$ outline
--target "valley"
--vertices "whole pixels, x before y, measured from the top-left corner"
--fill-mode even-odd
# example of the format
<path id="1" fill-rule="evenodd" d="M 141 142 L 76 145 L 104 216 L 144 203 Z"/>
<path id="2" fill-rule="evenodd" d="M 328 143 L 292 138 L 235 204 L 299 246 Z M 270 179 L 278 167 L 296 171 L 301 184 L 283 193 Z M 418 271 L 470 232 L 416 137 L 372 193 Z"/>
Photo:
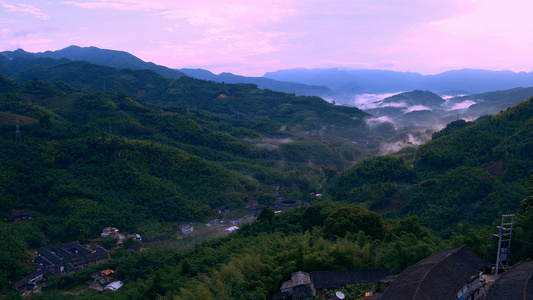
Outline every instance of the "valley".
<path id="1" fill-rule="evenodd" d="M 12 284 L 36 270 L 34 263 L 38 249 L 74 242 L 103 246 L 104 241 L 94 241 L 106 227 L 120 228 L 121 232 L 141 234 L 146 251 L 131 253 L 121 248 L 109 253 L 108 259 L 65 274 L 47 276 L 45 286 L 31 297 L 38 299 L 272 299 L 294 272 L 302 272 L 388 268 L 393 275 L 440 251 L 464 246 L 493 267 L 498 249 L 493 236 L 502 214 L 516 214 L 510 263 L 531 259 L 533 223 L 533 96 L 531 88 L 506 86 L 506 90 L 486 91 L 475 85 L 469 90 L 475 93 L 448 98 L 413 85 L 411 91 L 355 89 L 354 85 L 343 83 L 344 91 L 352 89 L 367 93 L 394 93 L 382 98 L 359 102 L 361 108 L 323 100 L 339 93 L 339 87 L 309 78 L 293 86 L 288 75 L 277 82 L 244 78 L 228 76 L 192 78 L 201 71 L 168 69 L 141 61 L 124 52 L 89 48 L 70 47 L 56 53 L 0 52 L 0 189 L 0 261 L 0 290 L 7 299 L 18 298 L 27 287 L 13 289 Z M 113 278 L 124 284 L 117 291 L 103 292 L 84 289 L 94 273 L 113 269 Z M 239 230 L 227 231 L 229 224 L 212 231 L 220 221 L 238 224 Z M 374 77 L 407 75 L 414 80 L 419 75 L 375 72 Z M 183 235 L 184 224 L 197 224 L 192 235 Z M 423 80 L 430 89 L 442 75 Z M 90 61 L 85 53 L 99 53 L 98 60 Z M 466 90 L 465 86 L 457 85 L 456 90 Z M 279 85 L 289 90 L 273 90 Z"/>

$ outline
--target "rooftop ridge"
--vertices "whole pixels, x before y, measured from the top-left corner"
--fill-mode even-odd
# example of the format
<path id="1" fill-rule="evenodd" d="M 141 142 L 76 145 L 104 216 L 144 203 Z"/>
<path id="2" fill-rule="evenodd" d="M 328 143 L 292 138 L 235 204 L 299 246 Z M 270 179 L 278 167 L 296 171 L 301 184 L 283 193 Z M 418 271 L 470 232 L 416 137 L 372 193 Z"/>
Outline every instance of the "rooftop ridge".
<path id="1" fill-rule="evenodd" d="M 463 248 L 465 248 L 465 246 L 461 246 L 463 247 L 461 247 L 453 249 L 450 249 L 454 251 L 451 251 L 446 255 L 442 257 L 437 261 L 434 263 L 432 267 L 428 269 L 422 278 L 421 278 L 413 296 L 413 299 L 417 299 L 418 294 L 420 290 L 421 284 L 427 277 L 428 274 L 433 271 L 436 266 L 437 266 L 441 263 L 447 258 L 456 253 Z"/>

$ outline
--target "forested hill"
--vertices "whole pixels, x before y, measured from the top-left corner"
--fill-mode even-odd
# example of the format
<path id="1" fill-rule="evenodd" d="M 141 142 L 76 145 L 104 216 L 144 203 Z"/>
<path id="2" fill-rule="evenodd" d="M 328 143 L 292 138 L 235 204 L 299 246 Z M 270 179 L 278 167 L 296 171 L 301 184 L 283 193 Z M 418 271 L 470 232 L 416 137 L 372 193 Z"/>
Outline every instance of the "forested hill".
<path id="1" fill-rule="evenodd" d="M 2 219 L 9 219 L 13 210 L 30 210 L 42 215 L 40 224 L 50 240 L 86 239 L 95 235 L 107 222 L 128 228 L 138 227 L 144 220 L 173 221 L 202 218 L 212 214 L 212 207 L 220 205 L 242 205 L 248 193 L 260 189 L 257 181 L 222 166 L 220 162 L 208 161 L 217 156 L 251 158 L 260 155 L 249 146 L 226 134 L 203 128 L 190 119 L 175 113 L 166 113 L 137 102 L 123 94 L 102 93 L 91 94 L 75 91 L 63 84 L 53 85 L 34 80 L 22 86 L 2 77 L 2 90 L 10 92 L 0 96 L 2 151 L 0 158 L 3 166 L 1 179 Z M 13 128 L 18 120 L 20 134 L 16 135 Z M 70 224 L 67 231 L 62 224 Z"/>
<path id="2" fill-rule="evenodd" d="M 107 225 L 133 229 L 150 220 L 161 222 L 174 222 L 205 219 L 214 215 L 214 207 L 222 205 L 240 209 L 252 197 L 272 200 L 270 184 L 282 184 L 287 197 L 304 198 L 311 192 L 319 192 L 321 184 L 326 178 L 325 168 L 331 172 L 344 169 L 364 155 L 359 148 L 341 138 L 334 137 L 343 133 L 371 131 L 363 120 L 366 114 L 355 108 L 337 107 L 315 97 L 301 97 L 257 89 L 254 85 L 225 85 L 188 78 L 166 79 L 151 71 L 118 70 L 82 62 L 67 62 L 49 67 L 35 67 L 19 74 L 20 84 L 4 76 L 0 76 L 0 126 L 3 150 L 0 160 L 5 167 L 1 172 L 2 218 L 7 220 L 13 211 L 30 210 L 43 215 L 40 224 L 49 239 L 56 241 L 90 238 Z M 91 92 L 99 79 L 111 88 L 135 94 L 140 84 L 159 91 L 152 96 L 138 95 L 138 100 L 122 92 Z M 20 79 L 30 73 L 56 83 L 50 83 L 36 79 Z M 66 235 L 62 221 L 72 226 Z M 323 134 L 317 139 L 307 139 L 310 134 Z M 14 134 L 18 119 L 20 135 Z"/>
<path id="3" fill-rule="evenodd" d="M 223 73 L 216 75 L 206 70 L 198 69 L 173 69 L 149 62 L 145 62 L 131 54 L 123 51 L 105 49 L 101 49 L 96 47 L 81 47 L 72 45 L 66 48 L 55 51 L 48 51 L 40 53 L 32 53 L 19 49 L 15 51 L 5 51 L 0 53 L 0 57 L 4 57 L 19 64 L 30 59 L 38 59 L 42 61 L 49 60 L 59 60 L 86 61 L 98 65 L 121 69 L 142 70 L 150 70 L 168 78 L 179 78 L 183 76 L 187 76 L 210 81 L 230 83 L 249 83 L 258 85 L 261 89 L 268 89 L 288 93 L 294 93 L 298 95 L 308 95 L 324 97 L 332 97 L 333 93 L 330 89 L 324 86 L 315 86 L 292 82 L 286 82 L 260 77 L 248 77 L 236 75 L 229 73 Z M 8 75 L 6 72 L 1 74 Z"/>
<path id="4" fill-rule="evenodd" d="M 9 77 L 0 76 L 0 258 L 0 291 L 7 291 L 13 283 L 30 272 L 31 255 L 39 247 L 78 239 L 86 243 L 110 225 L 126 232 L 139 232 L 146 241 L 176 238 L 177 225 L 182 221 L 206 221 L 216 217 L 215 207 L 224 206 L 236 211 L 244 208 L 247 201 L 253 199 L 264 205 L 272 205 L 278 197 L 309 201 L 312 205 L 276 215 L 272 209 L 264 209 L 256 221 L 226 238 L 204 243 L 186 253 L 170 249 L 148 251 L 133 255 L 123 251 L 116 251 L 109 262 L 72 275 L 53 278 L 42 299 L 54 299 L 65 295 L 61 289 L 83 286 L 99 268 L 114 268 L 127 285 L 117 294 L 81 291 L 86 298 L 165 299 L 199 299 L 270 298 L 293 271 L 368 268 L 375 266 L 390 267 L 395 273 L 444 247 L 466 245 L 479 255 L 491 252 L 493 224 L 502 214 L 519 212 L 516 239 L 523 241 L 519 259 L 531 257 L 525 244 L 533 242 L 533 208 L 529 190 L 533 174 L 533 97 L 497 115 L 483 117 L 473 122 L 455 121 L 433 136 L 433 140 L 417 149 L 407 148 L 393 155 L 362 159 L 373 154 L 372 142 L 388 138 L 367 124 L 367 114 L 354 107 L 336 106 L 316 97 L 303 97 L 258 89 L 256 85 L 215 83 L 186 77 L 170 79 L 148 70 L 119 70 L 78 61 L 32 60 L 0 60 L 0 69 L 20 69 Z M 34 221 L 10 222 L 11 214 L 29 211 Z"/>
<path id="5" fill-rule="evenodd" d="M 178 70 L 172 69 L 149 62 L 145 62 L 131 54 L 123 51 L 108 50 L 95 47 L 86 47 L 71 46 L 57 51 L 48 51 L 41 53 L 30 53 L 20 49 L 13 51 L 5 51 L 0 53 L 0 55 L 10 60 L 21 62 L 33 59 L 47 60 L 45 59 L 59 60 L 86 61 L 98 65 L 111 67 L 120 69 L 143 70 L 151 70 L 163 76 L 170 78 L 179 78 L 186 75 Z"/>
<path id="6" fill-rule="evenodd" d="M 421 223 L 446 236 L 455 231 L 462 224 L 489 224 L 503 213 L 514 213 L 519 210 L 521 201 L 528 195 L 528 180 L 533 174 L 533 97 L 493 116 L 482 118 L 474 122 L 456 121 L 451 123 L 443 130 L 434 134 L 434 139 L 418 148 L 414 156 L 406 152 L 384 157 L 377 157 L 366 160 L 343 172 L 337 179 L 337 184 L 330 188 L 336 199 L 358 203 L 364 203 L 388 216 L 398 216 L 406 214 L 417 215 L 421 218 Z"/>
<path id="7" fill-rule="evenodd" d="M 38 79 L 50 82 L 64 82 L 77 89 L 89 92 L 106 91 L 123 92 L 132 97 L 142 101 L 176 109 L 182 112 L 194 110 L 208 111 L 217 115 L 246 123 L 253 122 L 260 124 L 247 124 L 243 126 L 269 127 L 285 125 L 298 127 L 301 132 L 310 135 L 327 135 L 349 137 L 361 137 L 370 134 L 363 119 L 369 115 L 354 107 L 335 106 L 317 97 L 297 97 L 293 95 L 259 89 L 254 84 L 228 84 L 211 82 L 185 77 L 177 79 L 166 78 L 152 71 L 140 70 L 118 69 L 94 65 L 87 62 L 72 62 L 56 61 L 56 65 L 48 61 L 43 66 L 40 59 L 21 59 L 16 61 L 0 60 L 0 69 L 18 69 L 11 77 L 20 82 L 25 82 L 31 79 Z M 278 122 L 272 125 L 272 121 Z"/>
<path id="8" fill-rule="evenodd" d="M 448 134 L 442 134 L 436 133 L 439 137 L 418 149 L 415 165 L 421 169 L 435 171 L 449 170 L 460 166 L 475 167 L 485 167 L 495 175 L 500 176 L 506 181 L 513 181 L 528 175 L 533 169 L 533 123 L 533 97 L 507 109 L 501 113 L 484 119 L 478 122 L 467 124 L 466 127 Z"/>
<path id="9" fill-rule="evenodd" d="M 233 210 L 243 209 L 247 200 L 256 199 L 262 204 L 272 205 L 276 199 L 271 185 L 282 186 L 281 195 L 288 198 L 309 200 L 313 192 L 319 193 L 328 176 L 347 167 L 364 156 L 362 150 L 339 136 L 351 132 L 362 134 L 372 131 L 362 119 L 368 115 L 355 108 L 338 107 L 315 97 L 302 97 L 258 89 L 252 85 L 226 85 L 188 78 L 167 79 L 151 71 L 118 70 L 82 62 L 66 62 L 48 66 L 34 66 L 17 76 L 33 73 L 19 83 L 0 75 L 0 171 L 0 245 L 0 258 L 5 264 L 0 270 L 0 289 L 10 288 L 7 282 L 14 282 L 29 272 L 29 256 L 26 249 L 75 240 L 87 241 L 99 235 L 103 228 L 110 226 L 141 233 L 147 241 L 174 237 L 176 225 L 183 221 L 203 221 L 216 217 L 215 207 L 225 206 Z M 11 215 L 22 211 L 30 212 L 35 221 L 28 223 L 10 223 Z M 158 92 L 138 94 L 139 85 Z M 125 92 L 110 92 L 113 88 Z M 32 78 L 41 76 L 48 81 Z"/>

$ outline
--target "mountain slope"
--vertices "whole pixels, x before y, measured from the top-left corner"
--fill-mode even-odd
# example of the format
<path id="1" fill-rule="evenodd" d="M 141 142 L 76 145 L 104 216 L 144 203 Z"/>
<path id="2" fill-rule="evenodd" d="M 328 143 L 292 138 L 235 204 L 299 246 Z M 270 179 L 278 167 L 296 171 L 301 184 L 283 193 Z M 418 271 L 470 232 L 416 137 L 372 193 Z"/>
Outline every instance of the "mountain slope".
<path id="1" fill-rule="evenodd" d="M 191 148 L 223 154 L 231 158 L 244 152 L 254 158 L 253 152 L 244 144 L 229 136 L 203 128 L 191 120 L 178 114 L 166 112 L 146 106 L 122 94 L 103 93 L 93 94 L 76 91 L 63 83 L 51 84 L 33 79 L 20 86 L 0 75 L 0 148 L 0 203 L 1 259 L 3 264 L 0 268 L 0 291 L 5 292 L 24 275 L 32 272 L 29 248 L 36 249 L 43 246 L 76 240 L 84 242 L 98 236 L 102 229 L 109 226 L 119 227 L 121 231 L 140 232 L 147 241 L 175 236 L 174 228 L 180 221 L 205 219 L 214 215 L 213 207 L 224 205 L 234 208 L 243 206 L 246 199 L 255 192 L 262 192 L 265 188 L 249 175 L 244 175 L 227 168 L 222 164 L 186 151 Z M 12 213 L 29 211 L 33 220 L 25 222 L 10 222 Z"/>
<path id="2" fill-rule="evenodd" d="M 334 194 L 335 199 L 365 204 L 389 216 L 418 215 L 422 223 L 447 237 L 462 224 L 489 224 L 500 217 L 502 213 L 514 213 L 519 210 L 521 201 L 528 195 L 528 180 L 533 174 L 533 97 L 496 115 L 473 122 L 458 121 L 434 135 L 435 139 L 417 148 L 411 167 L 402 157 L 411 158 L 409 152 L 401 152 L 393 156 L 377 157 L 363 161 L 344 171 L 328 189 Z"/>
<path id="3" fill-rule="evenodd" d="M 421 169 L 436 170 L 444 170 L 461 166 L 486 166 L 501 161 L 503 162 L 503 173 L 497 174 L 508 180 L 515 180 L 522 176 L 527 177 L 533 168 L 533 138 L 530 133 L 533 132 L 533 97 L 507 109 L 501 113 L 476 123 L 434 140 L 419 148 L 415 164 Z"/>
<path id="4" fill-rule="evenodd" d="M 327 87 L 321 86 L 314 86 L 289 82 L 280 82 L 275 80 L 259 77 L 249 77 L 234 75 L 230 73 L 224 73 L 216 75 L 206 70 L 196 69 L 186 69 L 178 70 L 144 61 L 126 52 L 92 47 L 68 46 L 70 47 L 55 51 L 48 51 L 41 53 L 30 53 L 26 52 L 21 49 L 11 52 L 6 50 L 0 54 L 8 59 L 23 58 L 50 58 L 59 60 L 65 58 L 74 61 L 87 61 L 93 64 L 121 69 L 144 70 L 142 69 L 151 70 L 167 78 L 179 78 L 186 75 L 191 77 L 218 82 L 233 83 L 250 83 L 258 85 L 258 88 L 267 89 L 300 95 L 318 96 L 327 98 L 331 98 L 335 95 Z M 9 76 L 12 74 L 2 73 Z"/>
<path id="5" fill-rule="evenodd" d="M 367 112 L 378 117 L 385 117 L 389 119 L 398 126 L 408 126 L 412 125 L 431 126 L 439 125 L 445 123 L 447 118 L 451 117 L 455 118 L 458 111 L 455 110 L 445 109 L 444 105 L 446 101 L 438 95 L 428 91 L 420 91 L 416 90 L 411 92 L 400 93 L 386 98 L 380 101 L 375 101 L 372 105 L 378 107 L 365 110 Z"/>
<path id="6" fill-rule="evenodd" d="M 370 134 L 363 119 L 370 116 L 357 108 L 337 106 L 316 97 L 299 97 L 269 90 L 261 90 L 251 84 L 230 84 L 209 82 L 186 77 L 175 79 L 166 78 L 152 71 L 144 70 L 116 69 L 78 61 L 61 63 L 58 61 L 56 65 L 48 66 L 35 65 L 11 76 L 22 83 L 34 78 L 53 82 L 62 81 L 80 90 L 89 92 L 104 91 L 122 92 L 146 102 L 173 108 L 183 112 L 193 110 L 200 110 L 209 112 L 230 120 L 239 127 L 247 127 L 265 134 L 287 137 L 291 130 L 307 136 L 317 135 L 355 137 Z M 13 61 L 5 60 L 0 62 L 0 66 L 8 68 Z M 289 126 L 289 130 L 280 131 L 281 126 Z M 220 129 L 220 123 L 213 122 L 215 128 Z"/>
<path id="7" fill-rule="evenodd" d="M 240 207 L 252 193 L 263 190 L 267 184 L 286 184 L 287 193 L 302 190 L 296 194 L 307 195 L 308 190 L 317 190 L 324 177 L 321 167 L 342 169 L 361 156 L 358 148 L 341 139 L 323 137 L 317 140 L 295 140 L 302 130 L 309 130 L 310 123 L 299 123 L 300 117 L 286 116 L 279 112 L 278 120 L 284 120 L 293 128 L 281 133 L 286 139 L 269 139 L 261 135 L 279 132 L 284 123 L 276 121 L 267 122 L 230 120 L 201 111 L 185 114 L 163 110 L 159 107 L 140 102 L 122 93 L 99 92 L 90 93 L 74 89 L 64 83 L 51 84 L 35 79 L 29 80 L 20 85 L 2 76 L 0 89 L 7 93 L 0 95 L 1 127 L 5 151 L 0 160 L 11 167 L 0 177 L 6 180 L 1 185 L 6 200 L 13 197 L 18 200 L 6 205 L 3 217 L 8 218 L 10 209 L 31 209 L 50 214 L 55 201 L 70 197 L 90 199 L 103 206 L 123 204 L 123 216 L 112 215 L 123 226 L 135 226 L 144 219 L 155 218 L 164 222 L 203 218 L 211 215 L 213 207 L 221 205 Z M 338 108 L 317 98 L 300 98 L 283 94 L 275 94 L 272 101 L 283 100 L 297 112 L 300 105 L 307 108 L 307 117 L 314 116 L 310 109 L 339 114 L 345 109 L 347 113 L 362 113 L 354 108 Z M 259 97 L 272 95 L 248 85 L 242 86 L 226 86 L 227 93 L 246 98 L 260 91 Z M 92 65 L 82 62 L 69 62 L 58 69 L 67 69 L 70 77 L 75 66 L 83 67 L 77 71 L 90 77 L 89 73 L 79 71 Z M 22 144 L 16 143 L 13 133 L 16 118 L 21 124 Z M 183 77 L 188 82 L 199 84 L 205 88 L 212 87 L 212 83 Z M 138 207 L 155 201 L 162 202 L 151 209 Z M 16 149 L 24 149 L 25 154 L 7 163 L 15 155 Z M 249 102 L 257 110 L 268 109 L 268 102 L 262 106 Z M 155 73 L 147 71 L 115 70 L 120 74 L 127 72 Z M 76 233 L 82 238 L 95 232 L 84 231 Z M 37 190 L 41 195 L 39 200 L 31 198 Z M 90 230 L 104 225 L 100 219 Z M 177 209 L 176 200 L 184 201 Z M 192 86 L 188 86 L 189 90 L 200 91 Z M 102 211 L 102 215 L 109 216 L 109 211 Z M 96 70 L 102 71 L 102 66 L 95 66 Z"/>
<path id="8" fill-rule="evenodd" d="M 268 89 L 281 92 L 307 96 L 318 96 L 327 99 L 335 98 L 336 95 L 328 88 L 324 86 L 311 85 L 292 82 L 281 81 L 260 77 L 248 77 L 236 75 L 229 73 L 223 73 L 216 75 L 206 70 L 198 69 L 178 69 L 182 72 L 193 78 L 202 79 L 222 83 L 248 83 L 257 85 L 260 89 Z"/>
<path id="9" fill-rule="evenodd" d="M 469 118 L 490 114 L 495 114 L 506 109 L 507 108 L 514 105 L 518 102 L 533 96 L 533 87 L 528 88 L 518 88 L 507 90 L 497 91 L 458 97 L 451 99 L 455 102 L 466 101 L 472 101 L 476 103 L 472 105 L 462 114 L 466 117 Z"/>
<path id="10" fill-rule="evenodd" d="M 56 59 L 66 58 L 75 61 L 87 61 L 93 64 L 121 69 L 143 70 L 144 69 L 151 70 L 163 76 L 170 78 L 178 78 L 186 75 L 181 72 L 149 62 L 145 62 L 138 58 L 126 52 L 106 49 L 100 49 L 96 47 L 90 47 L 68 46 L 70 47 L 55 51 L 47 51 L 43 53 L 35 53 L 35 57 L 48 57 Z"/>

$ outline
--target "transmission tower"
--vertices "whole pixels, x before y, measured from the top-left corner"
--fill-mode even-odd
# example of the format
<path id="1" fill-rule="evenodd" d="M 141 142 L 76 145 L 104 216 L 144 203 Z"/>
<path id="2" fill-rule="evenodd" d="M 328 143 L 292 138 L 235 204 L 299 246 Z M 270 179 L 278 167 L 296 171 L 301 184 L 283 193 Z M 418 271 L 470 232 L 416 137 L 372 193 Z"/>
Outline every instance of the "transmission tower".
<path id="1" fill-rule="evenodd" d="M 495 281 L 497 277 L 500 266 L 504 271 L 508 268 L 510 256 L 510 250 L 514 218 L 514 214 L 503 214 L 502 219 L 501 226 L 497 226 L 498 234 L 493 235 L 499 238 L 498 244 L 498 248 L 496 264 L 495 271 Z"/>
<path id="2" fill-rule="evenodd" d="M 15 143 L 21 143 L 22 139 L 21 141 L 21 135 L 20 130 L 18 117 L 16 117 L 16 121 L 15 138 Z"/>

